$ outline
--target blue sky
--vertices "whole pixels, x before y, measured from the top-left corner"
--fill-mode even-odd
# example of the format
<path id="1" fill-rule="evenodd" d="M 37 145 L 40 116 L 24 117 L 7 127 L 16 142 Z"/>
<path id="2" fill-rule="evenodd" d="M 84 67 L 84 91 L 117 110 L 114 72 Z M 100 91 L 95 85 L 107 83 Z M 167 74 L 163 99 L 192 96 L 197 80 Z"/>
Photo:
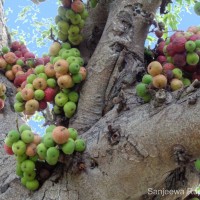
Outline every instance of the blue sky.
<path id="1" fill-rule="evenodd" d="M 40 5 L 36 5 L 30 0 L 5 0 L 4 6 L 5 10 L 9 10 L 10 9 L 11 11 L 7 17 L 8 19 L 7 24 L 8 28 L 20 29 L 31 39 L 35 37 L 40 36 L 33 26 L 31 25 L 33 21 L 32 19 L 31 21 L 31 16 L 35 15 L 36 21 L 42 21 L 42 19 L 47 18 L 53 18 L 53 24 L 54 22 L 54 18 L 57 14 L 57 10 L 58 6 L 56 2 L 58 1 L 54 0 L 46 0 L 45 2 L 38 4 Z M 193 9 L 189 9 L 191 13 L 182 12 L 181 15 L 182 20 L 178 27 L 179 30 L 186 30 L 189 26 L 194 25 L 199 25 L 198 23 L 200 16 L 198 16 L 194 13 Z M 29 44 L 29 42 L 27 45 L 30 50 L 34 52 L 39 56 L 42 56 L 43 53 L 47 53 L 49 47 L 51 43 L 51 41 L 46 41 L 45 39 L 45 45 L 44 45 L 40 48 L 36 47 L 35 43 L 34 42 Z M 25 6 L 31 6 L 31 9 L 29 13 L 28 11 L 28 17 L 24 20 L 15 20 L 18 18 L 18 14 Z M 20 35 L 15 36 L 18 37 L 18 36 Z M 27 41 L 30 42 L 30 40 Z M 43 30 L 45 29 L 44 27 Z"/>
<path id="2" fill-rule="evenodd" d="M 28 46 L 29 50 L 33 52 L 37 52 L 37 56 L 42 56 L 43 53 L 47 53 L 50 45 L 53 42 L 49 41 L 49 42 L 45 41 L 45 45 L 44 45 L 40 48 L 37 47 L 33 41 L 33 43 L 29 43 L 31 39 L 38 36 L 38 33 L 32 25 L 31 25 L 34 21 L 30 18 L 34 16 L 35 21 L 41 21 L 45 18 L 49 18 L 53 17 L 54 18 L 57 14 L 57 10 L 58 6 L 56 2 L 58 1 L 54 0 L 46 0 L 45 2 L 41 3 L 38 5 L 33 4 L 30 0 L 5 0 L 4 7 L 5 12 L 6 11 L 10 11 L 8 13 L 7 20 L 8 18 L 7 25 L 10 30 L 12 28 L 21 30 L 28 36 L 29 36 Z M 178 27 L 179 30 L 186 30 L 189 26 L 194 25 L 200 25 L 196 22 L 198 22 L 200 18 L 200 16 L 195 15 L 193 9 L 191 9 L 191 15 L 190 13 L 182 12 L 181 14 L 182 20 Z M 44 133 L 44 128 L 40 127 L 43 122 L 38 123 L 32 120 L 29 120 L 29 124 L 31 125 L 33 130 L 42 134 Z M 18 14 L 25 6 L 29 6 L 30 10 L 27 15 L 28 17 L 21 20 L 15 20 L 18 18 Z M 16 38 L 21 38 L 18 34 Z"/>
<path id="3" fill-rule="evenodd" d="M 5 11 L 9 11 L 9 13 L 7 17 L 8 21 L 7 20 L 7 25 L 9 29 L 13 28 L 15 29 L 19 29 L 20 31 L 24 31 L 25 34 L 29 36 L 30 40 L 26 41 L 29 42 L 32 38 L 37 37 L 36 33 L 38 33 L 32 25 L 34 20 L 31 19 L 32 16 L 37 21 L 41 22 L 43 19 L 48 18 L 53 18 L 53 24 L 54 22 L 54 18 L 57 14 L 57 10 L 58 6 L 56 2 L 56 0 L 46 0 L 45 2 L 38 4 L 40 5 L 36 5 L 30 0 L 5 0 L 4 5 L 4 9 Z M 43 53 L 47 53 L 49 47 L 51 43 L 51 41 L 47 42 L 49 43 L 45 43 L 45 45 L 40 48 L 36 47 L 35 43 L 31 43 L 27 45 L 30 50 L 34 52 L 37 52 L 38 56 L 42 56 Z M 27 12 L 27 16 L 23 21 L 23 16 L 21 20 L 17 20 L 19 12 L 24 8 L 26 7 L 29 6 L 30 11 Z M 17 35 L 16 38 L 19 38 L 19 35 Z M 44 27 L 43 30 L 45 29 Z"/>

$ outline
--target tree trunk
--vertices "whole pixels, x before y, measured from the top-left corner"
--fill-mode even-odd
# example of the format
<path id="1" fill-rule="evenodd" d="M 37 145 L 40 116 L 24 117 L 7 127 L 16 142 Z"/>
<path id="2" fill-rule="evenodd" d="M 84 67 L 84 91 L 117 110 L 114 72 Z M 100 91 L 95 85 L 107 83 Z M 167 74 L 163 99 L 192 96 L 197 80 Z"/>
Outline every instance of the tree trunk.
<path id="1" fill-rule="evenodd" d="M 136 200 L 164 199 L 175 200 L 186 198 L 189 188 L 193 189 L 198 185 L 199 177 L 195 170 L 193 161 L 200 156 L 200 148 L 199 119 L 200 105 L 198 101 L 200 94 L 197 81 L 190 87 L 178 92 L 171 93 L 163 91 L 158 91 L 151 103 L 141 104 L 136 97 L 134 88 L 138 73 L 145 69 L 143 57 L 144 43 L 153 16 L 160 4 L 159 0 L 150 1 L 142 0 L 131 0 L 127 1 L 116 0 L 114 1 L 100 2 L 93 14 L 97 16 L 103 11 L 105 15 L 99 18 L 101 22 L 98 28 L 98 19 L 92 17 L 88 23 L 90 28 L 85 28 L 86 40 L 89 45 L 88 49 L 83 45 L 84 53 L 88 60 L 88 77 L 82 88 L 77 112 L 75 117 L 70 122 L 70 126 L 78 129 L 87 142 L 87 150 L 82 154 L 77 153 L 71 158 L 66 157 L 62 160 L 64 164 L 59 164 L 52 175 L 42 186 L 39 190 L 33 193 L 23 187 L 14 172 L 15 164 L 14 158 L 4 155 L 2 148 L 1 149 L 0 200 L 27 200 L 31 199 L 40 200 L 58 199 L 65 200 Z M 16 117 L 7 103 L 6 108 L 1 116 L 6 115 L 1 121 L 0 127 L 4 129 L 0 138 L 4 139 L 6 133 L 11 129 L 10 121 L 15 128 L 14 122 Z M 98 30 L 97 41 L 91 41 L 91 34 L 94 29 Z M 12 86 L 2 75 L 8 87 Z M 173 193 L 169 196 L 169 190 Z M 93 23 L 97 25 L 91 27 Z"/>

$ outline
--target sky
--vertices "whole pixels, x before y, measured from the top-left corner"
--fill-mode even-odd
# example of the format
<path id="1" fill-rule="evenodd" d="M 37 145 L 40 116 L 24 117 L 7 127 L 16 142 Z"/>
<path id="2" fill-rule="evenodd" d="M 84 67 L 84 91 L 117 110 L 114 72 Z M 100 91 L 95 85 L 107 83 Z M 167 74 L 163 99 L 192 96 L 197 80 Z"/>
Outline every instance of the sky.
<path id="1" fill-rule="evenodd" d="M 35 21 L 44 22 L 45 18 L 49 18 L 53 17 L 53 24 L 54 22 L 54 18 L 57 14 L 57 10 L 58 6 L 56 2 L 58 1 L 54 0 L 46 0 L 46 1 L 39 4 L 40 5 L 36 5 L 30 0 L 5 0 L 4 5 L 4 9 L 7 14 L 8 12 L 7 19 L 7 23 L 6 23 L 9 30 L 13 29 L 17 29 L 25 35 L 28 36 L 27 47 L 28 47 L 30 51 L 34 52 L 40 57 L 43 53 L 47 53 L 50 45 L 53 42 L 45 40 L 45 44 L 43 46 L 39 48 L 36 46 L 36 42 L 29 42 L 34 38 L 36 38 L 40 35 L 32 25 L 35 19 Z M 178 25 L 178 29 L 186 31 L 188 27 L 192 25 L 199 25 L 198 22 L 200 18 L 200 16 L 197 16 L 194 12 L 192 8 L 190 11 L 191 13 L 182 12 L 180 15 L 182 19 L 181 23 Z M 34 132 L 38 132 L 42 135 L 44 132 L 45 127 L 41 127 L 44 121 L 39 122 L 41 123 L 36 122 L 31 118 L 28 123 L 32 128 Z M 25 17 L 23 15 L 19 16 L 19 12 L 27 6 L 29 6 L 30 11 L 27 12 L 27 17 L 23 18 Z M 20 40 L 20 34 L 19 34 L 15 36 Z M 22 20 L 17 20 L 20 16 Z M 44 27 L 43 31 L 46 28 Z"/>
<path id="2" fill-rule="evenodd" d="M 35 27 L 31 25 L 33 24 L 34 20 L 40 22 L 44 21 L 45 18 L 53 18 L 53 24 L 54 22 L 54 18 L 57 14 L 57 10 L 58 6 L 56 2 L 58 1 L 54 0 L 46 0 L 46 1 L 39 4 L 40 5 L 36 5 L 30 0 L 5 0 L 4 5 L 4 9 L 5 13 L 9 13 L 7 16 L 7 23 L 6 23 L 9 30 L 14 29 L 19 29 L 19 32 L 24 32 L 29 38 L 27 42 L 29 43 L 31 39 L 42 35 L 37 35 L 38 33 Z M 29 49 L 33 52 L 35 52 L 38 56 L 42 56 L 43 53 L 47 53 L 50 45 L 52 42 L 50 41 L 44 45 L 40 48 L 37 47 L 34 43 L 34 42 L 27 45 Z M 23 10 L 23 9 L 28 6 L 29 6 L 29 11 L 27 12 L 27 16 L 28 17 L 24 18 L 21 15 L 21 20 L 17 19 L 19 18 L 19 12 Z M 15 38 L 19 38 L 19 33 Z M 30 19 L 33 17 L 35 19 Z"/>
<path id="3" fill-rule="evenodd" d="M 45 40 L 45 44 L 41 47 L 39 48 L 35 45 L 36 43 L 34 40 L 31 44 L 30 42 L 31 40 L 36 38 L 39 36 L 41 36 L 32 25 L 34 20 L 37 21 L 42 22 L 46 18 L 52 18 L 54 24 L 54 18 L 57 14 L 57 10 L 58 6 L 57 4 L 57 0 L 46 0 L 46 1 L 39 4 L 40 5 L 36 5 L 30 0 L 5 0 L 4 6 L 4 10 L 8 13 L 9 13 L 7 17 L 8 21 L 7 20 L 7 25 L 10 30 L 13 29 L 19 29 L 19 32 L 23 32 L 28 38 L 27 40 L 29 49 L 39 56 L 42 56 L 42 54 L 47 53 L 50 45 L 52 41 L 49 41 Z M 198 23 L 200 16 L 198 16 L 194 13 L 193 9 L 189 9 L 191 13 L 182 12 L 181 15 L 182 20 L 178 27 L 179 30 L 187 30 L 188 27 L 192 25 L 198 25 Z M 21 17 L 21 20 L 16 20 L 20 17 L 18 15 L 21 10 L 28 5 L 30 10 L 30 11 L 27 12 L 27 18 L 25 18 Z M 19 38 L 20 38 L 20 34 L 19 34 L 14 37 Z M 32 21 L 31 17 L 35 17 Z M 45 27 L 42 29 L 45 30 Z"/>

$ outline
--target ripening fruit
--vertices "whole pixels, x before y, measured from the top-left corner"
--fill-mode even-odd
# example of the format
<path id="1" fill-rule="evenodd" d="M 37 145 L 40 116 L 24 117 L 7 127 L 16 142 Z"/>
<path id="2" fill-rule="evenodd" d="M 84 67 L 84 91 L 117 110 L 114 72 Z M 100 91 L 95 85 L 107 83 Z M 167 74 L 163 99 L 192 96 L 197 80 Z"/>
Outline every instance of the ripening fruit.
<path id="1" fill-rule="evenodd" d="M 16 175 L 20 176 L 18 177 L 23 177 L 23 171 L 21 169 L 21 163 L 17 163 L 16 166 Z"/>
<path id="2" fill-rule="evenodd" d="M 51 78 L 47 79 L 47 86 L 51 88 L 55 88 L 57 84 L 57 82 L 54 78 Z"/>
<path id="3" fill-rule="evenodd" d="M 136 94 L 140 97 L 141 97 L 147 94 L 148 90 L 147 89 L 147 85 L 143 83 L 139 83 L 136 87 Z"/>
<path id="4" fill-rule="evenodd" d="M 58 159 L 60 154 L 60 151 L 55 147 L 51 147 L 47 149 L 47 158 L 50 159 Z"/>
<path id="5" fill-rule="evenodd" d="M 199 171 L 200 171 L 200 159 L 197 159 L 194 164 L 196 169 Z"/>
<path id="6" fill-rule="evenodd" d="M 50 47 L 49 51 L 49 55 L 52 56 L 56 56 L 61 48 L 61 47 L 60 43 L 56 42 L 54 42 Z"/>
<path id="7" fill-rule="evenodd" d="M 53 132 L 52 131 L 57 127 L 55 125 L 50 125 L 46 128 L 45 133 Z"/>
<path id="8" fill-rule="evenodd" d="M 44 143 L 41 143 L 37 145 L 37 153 L 41 159 L 45 159 L 47 150 L 46 145 L 45 147 Z"/>
<path id="9" fill-rule="evenodd" d="M 37 77 L 35 74 L 31 74 L 27 77 L 26 81 L 28 81 L 26 82 L 32 84 L 34 79 Z"/>
<path id="10" fill-rule="evenodd" d="M 4 151 L 9 155 L 13 155 L 14 154 L 12 150 L 12 147 L 7 146 L 4 142 L 3 148 L 4 146 Z"/>
<path id="11" fill-rule="evenodd" d="M 154 87 L 157 88 L 162 89 L 160 88 L 165 88 L 167 85 L 167 79 L 164 75 L 160 74 L 153 77 L 153 82 L 152 82 Z"/>
<path id="12" fill-rule="evenodd" d="M 21 135 L 21 140 L 26 143 L 30 143 L 33 142 L 34 138 L 34 134 L 29 130 L 26 130 L 22 132 Z"/>
<path id="13" fill-rule="evenodd" d="M 31 143 L 27 145 L 26 150 L 26 155 L 31 157 L 35 156 L 37 152 L 36 149 L 37 145 L 35 143 Z"/>
<path id="14" fill-rule="evenodd" d="M 51 78 L 54 77 L 55 77 L 56 72 L 55 72 L 53 64 L 49 63 L 48 62 L 45 66 L 45 72 L 47 76 Z"/>
<path id="15" fill-rule="evenodd" d="M 26 160 L 27 160 L 27 155 L 25 153 L 21 155 L 17 155 L 16 158 L 15 156 L 17 163 L 21 163 Z"/>
<path id="16" fill-rule="evenodd" d="M 57 81 L 58 84 L 60 88 L 69 88 L 73 87 L 73 83 L 72 79 L 70 75 L 66 74 L 67 75 L 60 76 Z"/>
<path id="17" fill-rule="evenodd" d="M 10 50 L 10 48 L 6 46 L 3 46 L 1 50 L 3 53 L 4 54 L 8 53 Z"/>
<path id="18" fill-rule="evenodd" d="M 63 126 L 58 126 L 53 130 L 52 135 L 52 137 L 54 141 L 58 144 L 63 144 L 67 142 L 69 137 L 69 133 L 68 129 Z"/>
<path id="19" fill-rule="evenodd" d="M 25 186 L 26 186 L 27 179 L 24 177 L 22 177 L 21 180 L 22 185 Z"/>
<path id="20" fill-rule="evenodd" d="M 47 127 L 45 131 L 47 134 L 47 132 L 51 132 L 57 127 L 55 125 L 51 125 Z"/>
<path id="21" fill-rule="evenodd" d="M 41 136 L 37 134 L 34 134 L 34 136 L 33 143 L 37 145 L 40 144 L 41 140 Z"/>
<path id="22" fill-rule="evenodd" d="M 80 67 L 79 73 L 82 75 L 82 81 L 86 79 L 87 73 L 86 69 L 84 68 L 86 67 Z"/>
<path id="23" fill-rule="evenodd" d="M 63 59 L 59 59 L 56 63 L 55 61 L 54 68 L 54 70 L 58 73 L 62 74 L 66 74 L 68 71 L 68 69 L 69 65 L 67 61 Z"/>
<path id="24" fill-rule="evenodd" d="M 67 34 L 69 27 L 69 25 L 66 21 L 62 20 L 57 23 L 58 28 L 63 34 Z"/>
<path id="25" fill-rule="evenodd" d="M 25 109 L 25 104 L 21 102 L 15 102 L 14 104 L 14 108 L 15 112 L 23 112 Z"/>
<path id="26" fill-rule="evenodd" d="M 181 80 L 184 86 L 189 86 L 191 83 L 191 81 L 187 78 L 182 78 Z"/>
<path id="27" fill-rule="evenodd" d="M 13 70 L 8 70 L 7 72 L 6 70 L 5 76 L 11 81 L 13 81 L 15 78 L 15 76 L 13 72 L 11 71 Z"/>
<path id="28" fill-rule="evenodd" d="M 161 38 L 163 35 L 163 31 L 159 30 L 158 28 L 155 32 L 155 35 L 159 38 Z"/>
<path id="29" fill-rule="evenodd" d="M 35 179 L 36 173 L 35 171 L 30 171 L 32 172 L 24 172 L 23 175 L 26 179 L 27 181 L 31 181 Z"/>
<path id="30" fill-rule="evenodd" d="M 20 133 L 21 133 L 26 130 L 31 130 L 31 128 L 26 124 L 22 124 L 19 128 Z"/>
<path id="31" fill-rule="evenodd" d="M 76 109 L 76 104 L 74 102 L 70 101 L 68 102 L 64 105 L 63 109 L 65 113 L 65 116 L 69 118 L 71 118 L 74 113 L 75 113 Z"/>
<path id="32" fill-rule="evenodd" d="M 54 113 L 57 114 L 61 114 L 63 112 L 63 108 L 56 105 L 54 105 L 53 110 Z"/>
<path id="33" fill-rule="evenodd" d="M 34 98 L 39 101 L 43 99 L 45 95 L 44 91 L 40 89 L 36 90 L 34 92 Z"/>
<path id="34" fill-rule="evenodd" d="M 5 69 L 7 65 L 6 61 L 2 58 L 0 58 L 0 69 Z"/>
<path id="35" fill-rule="evenodd" d="M 34 156 L 29 157 L 30 160 L 34 162 L 38 161 L 39 157 L 37 154 Z"/>
<path id="36" fill-rule="evenodd" d="M 68 95 L 62 92 L 59 92 L 55 97 L 55 104 L 60 107 L 63 107 L 68 101 Z"/>
<path id="37" fill-rule="evenodd" d="M 71 53 L 72 51 L 73 56 L 78 57 L 80 57 L 80 53 L 79 49 L 75 48 L 71 48 L 70 51 Z"/>
<path id="38" fill-rule="evenodd" d="M 6 137 L 4 141 L 4 142 L 7 146 L 12 148 L 13 143 L 12 143 L 8 137 Z"/>
<path id="39" fill-rule="evenodd" d="M 82 152 L 85 150 L 86 146 L 86 144 L 84 140 L 82 139 L 78 139 L 76 140 L 75 141 L 75 151 Z"/>
<path id="40" fill-rule="evenodd" d="M 176 78 L 172 79 L 172 81 L 170 83 L 171 89 L 174 91 L 179 89 L 183 87 L 184 86 L 182 81 Z"/>
<path id="41" fill-rule="evenodd" d="M 26 184 L 26 188 L 32 191 L 34 191 L 38 189 L 39 185 L 39 184 L 38 180 L 35 179 L 31 181 L 27 181 Z"/>
<path id="42" fill-rule="evenodd" d="M 20 135 L 18 131 L 14 130 L 10 130 L 12 131 L 9 131 L 7 136 L 10 140 L 12 143 L 16 142 L 20 139 Z"/>
<path id="43" fill-rule="evenodd" d="M 78 63 L 74 62 L 69 65 L 69 70 L 72 75 L 73 73 L 73 75 L 78 73 L 80 69 L 80 65 Z"/>
<path id="44" fill-rule="evenodd" d="M 152 97 L 148 92 L 147 94 L 141 97 L 145 103 L 147 103 L 151 101 Z"/>
<path id="45" fill-rule="evenodd" d="M 83 12 L 84 8 L 84 5 L 82 1 L 78 0 L 74 0 L 71 5 L 71 8 L 74 12 L 79 13 Z"/>
<path id="46" fill-rule="evenodd" d="M 78 73 L 73 75 L 72 74 L 72 79 L 74 83 L 80 83 L 82 80 L 82 74 Z"/>
<path id="47" fill-rule="evenodd" d="M 58 158 L 52 158 L 46 157 L 46 159 L 45 159 L 48 164 L 51 165 L 56 165 L 58 161 Z"/>
<path id="48" fill-rule="evenodd" d="M 70 25 L 68 32 L 68 33 L 70 36 L 74 36 L 78 34 L 80 31 L 80 27 L 79 29 L 78 25 Z"/>
<path id="49" fill-rule="evenodd" d="M 18 156 L 19 155 L 23 155 L 25 153 L 26 149 L 26 144 L 21 140 L 18 141 L 14 143 L 13 142 L 12 148 L 12 152 L 13 150 L 14 154 Z"/>
<path id="50" fill-rule="evenodd" d="M 193 52 L 194 53 L 188 53 L 186 57 L 186 60 L 189 65 L 195 65 L 199 62 L 199 58 L 198 54 Z"/>
<path id="51" fill-rule="evenodd" d="M 28 173 L 34 171 L 35 167 L 35 163 L 33 161 L 29 160 L 26 160 L 22 162 L 21 165 L 21 169 L 23 172 L 27 172 Z"/>
<path id="52" fill-rule="evenodd" d="M 50 147 L 54 147 L 55 145 L 55 143 L 51 135 L 52 134 L 48 135 L 45 135 L 43 139 L 44 146 L 45 145 L 48 149 Z"/>
<path id="53" fill-rule="evenodd" d="M 74 140 L 76 140 L 77 139 L 78 133 L 76 129 L 72 128 L 68 128 L 68 129 L 70 136 L 68 136 Z"/>
<path id="54" fill-rule="evenodd" d="M 195 42 L 193 41 L 187 41 L 185 44 L 186 51 L 191 52 L 193 52 L 195 50 L 196 46 Z"/>
<path id="55" fill-rule="evenodd" d="M 34 95 L 34 93 L 33 89 L 29 88 L 24 88 L 23 90 L 22 88 L 21 95 L 22 99 L 26 101 L 33 99 Z"/>
<path id="56" fill-rule="evenodd" d="M 84 9 L 83 12 L 80 13 L 82 19 L 85 20 L 89 15 L 88 11 L 86 10 L 88 9 Z"/>
<path id="57" fill-rule="evenodd" d="M 39 102 L 37 100 L 33 99 L 30 100 L 25 103 L 25 111 L 27 111 L 27 113 L 33 113 L 39 109 Z"/>
<path id="58" fill-rule="evenodd" d="M 81 18 L 80 14 L 76 14 L 71 18 L 70 19 L 71 23 L 74 25 L 76 25 L 80 23 L 81 22 Z"/>
<path id="59" fill-rule="evenodd" d="M 77 92 L 73 91 L 68 94 L 69 100 L 70 101 L 74 102 L 74 103 L 78 102 L 79 96 Z"/>
<path id="60" fill-rule="evenodd" d="M 45 73 L 41 73 L 37 75 L 37 77 L 42 78 L 47 81 L 48 78 L 46 74 Z"/>
<path id="61" fill-rule="evenodd" d="M 162 73 L 163 68 L 161 64 L 157 61 L 154 61 L 150 63 L 147 68 L 148 73 L 152 76 L 155 76 Z"/>
<path id="62" fill-rule="evenodd" d="M 15 63 L 17 59 L 16 55 L 12 52 L 7 52 L 9 53 L 4 54 L 4 56 L 3 56 L 5 60 L 8 64 L 14 64 Z"/>
<path id="63" fill-rule="evenodd" d="M 47 81 L 43 78 L 38 77 L 34 79 L 33 84 L 34 89 L 38 90 L 37 89 L 45 90 L 47 86 Z"/>
<path id="64" fill-rule="evenodd" d="M 181 70 L 178 68 L 174 68 L 172 71 L 175 78 L 180 79 L 181 79 L 183 74 Z"/>
<path id="65" fill-rule="evenodd" d="M 5 101 L 4 100 L 0 98 L 0 110 L 2 110 L 3 109 L 5 105 Z"/>
<path id="66" fill-rule="evenodd" d="M 44 73 L 45 69 L 45 66 L 43 65 L 39 65 L 35 67 L 34 72 L 37 74 Z"/>
<path id="67" fill-rule="evenodd" d="M 153 80 L 151 75 L 147 74 L 145 74 L 142 79 L 142 83 L 147 84 L 148 84 L 152 83 L 152 79 Z"/>
<path id="68" fill-rule="evenodd" d="M 69 155 L 73 153 L 75 149 L 75 143 L 73 139 L 71 138 L 70 137 L 66 143 L 62 145 L 62 149 L 63 153 Z"/>

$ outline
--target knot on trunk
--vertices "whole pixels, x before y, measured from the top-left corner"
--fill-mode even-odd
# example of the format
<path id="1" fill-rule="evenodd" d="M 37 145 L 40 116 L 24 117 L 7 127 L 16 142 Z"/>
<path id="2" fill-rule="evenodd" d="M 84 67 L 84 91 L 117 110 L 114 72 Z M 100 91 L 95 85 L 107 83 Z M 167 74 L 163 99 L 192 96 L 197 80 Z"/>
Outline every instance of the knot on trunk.
<path id="1" fill-rule="evenodd" d="M 108 141 L 111 146 L 116 145 L 120 142 L 121 135 L 120 131 L 120 127 L 119 126 L 115 128 L 112 127 L 112 125 L 108 125 L 108 132 L 109 130 L 108 135 Z"/>

